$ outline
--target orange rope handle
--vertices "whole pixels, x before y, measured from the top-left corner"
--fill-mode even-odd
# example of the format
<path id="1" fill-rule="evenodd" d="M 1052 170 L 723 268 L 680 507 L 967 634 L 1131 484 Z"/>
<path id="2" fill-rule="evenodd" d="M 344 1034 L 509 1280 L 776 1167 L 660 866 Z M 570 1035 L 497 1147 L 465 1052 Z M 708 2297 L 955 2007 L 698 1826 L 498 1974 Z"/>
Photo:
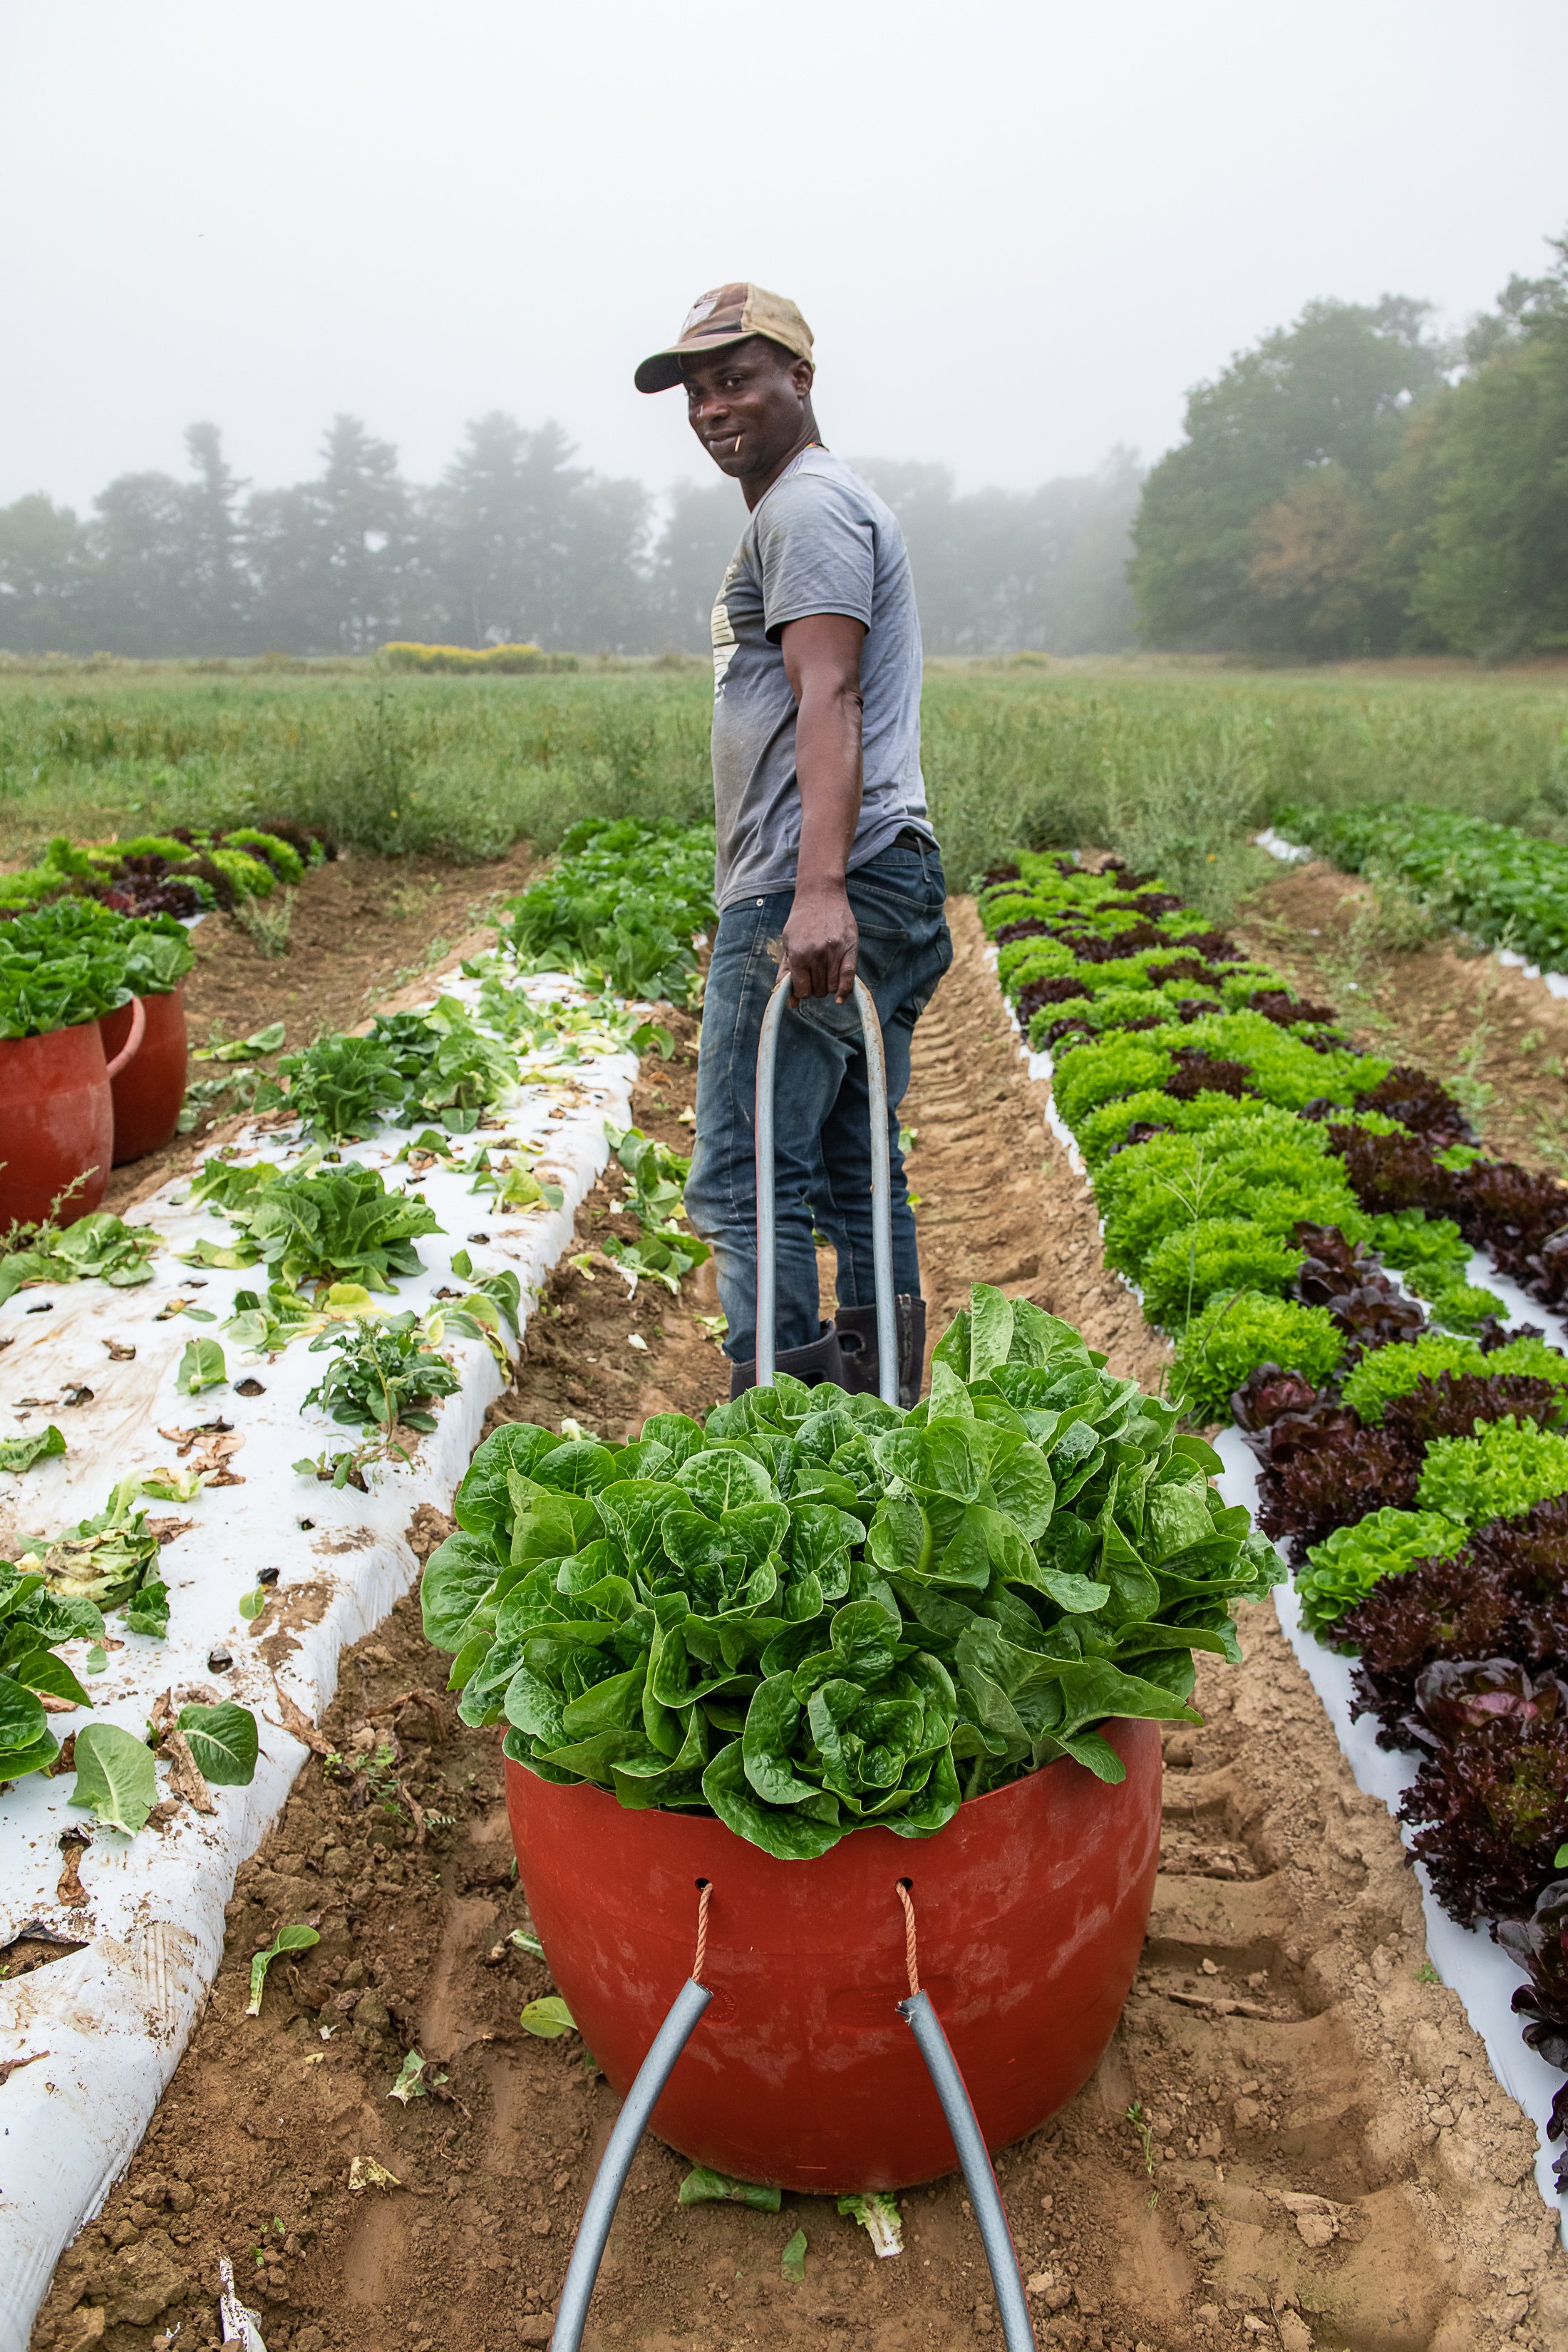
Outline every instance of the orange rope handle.
<path id="1" fill-rule="evenodd" d="M 905 1959 L 910 1997 L 918 1996 L 921 1990 L 919 1978 L 915 1916 L 909 1882 L 900 1880 L 897 1884 L 897 1892 L 905 1916 Z"/>
<path id="2" fill-rule="evenodd" d="M 691 1973 L 692 1979 L 700 1985 L 705 1961 L 708 1936 L 709 1909 L 711 1892 L 710 1881 L 703 1880 L 699 1882 L 700 1893 L 696 1949 Z"/>

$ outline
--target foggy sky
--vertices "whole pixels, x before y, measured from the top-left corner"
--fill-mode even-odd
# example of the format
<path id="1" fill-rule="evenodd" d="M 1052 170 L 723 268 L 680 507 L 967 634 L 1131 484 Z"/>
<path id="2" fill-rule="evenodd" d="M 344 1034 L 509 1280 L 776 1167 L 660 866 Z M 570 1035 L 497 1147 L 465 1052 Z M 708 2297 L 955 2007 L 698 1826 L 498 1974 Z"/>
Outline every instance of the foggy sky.
<path id="1" fill-rule="evenodd" d="M 499 406 L 529 425 L 561 419 L 593 466 L 660 484 L 712 478 L 672 396 L 637 396 L 630 372 L 709 285 L 746 276 L 794 296 L 816 331 L 822 430 L 837 447 L 952 464 L 963 488 L 1086 470 L 1119 441 L 1153 457 L 1178 436 L 1184 390 L 1315 296 L 1424 295 L 1458 325 L 1568 225 L 1568 13 L 1558 0 L 795 0 L 786 8 L 672 6 L 665 0 L 473 0 L 462 8 L 391 0 L 5 0 L 0 11 L 0 502 L 38 488 L 81 507 L 120 470 L 183 467 L 183 426 L 214 418 L 241 474 L 267 485 L 311 474 L 327 417 L 346 409 L 399 445 L 409 476 L 434 478 L 470 416 Z"/>

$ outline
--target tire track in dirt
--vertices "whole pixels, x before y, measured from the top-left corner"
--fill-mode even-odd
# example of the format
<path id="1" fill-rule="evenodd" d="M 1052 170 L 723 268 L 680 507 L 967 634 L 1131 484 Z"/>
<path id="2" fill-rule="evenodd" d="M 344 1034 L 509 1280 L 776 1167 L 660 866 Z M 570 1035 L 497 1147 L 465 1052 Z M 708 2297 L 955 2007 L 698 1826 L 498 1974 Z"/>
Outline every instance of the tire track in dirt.
<path id="1" fill-rule="evenodd" d="M 1103 1266 L 1096 1212 L 1089 1187 L 1071 1170 L 1046 1125 L 1047 1088 L 1028 1079 L 1008 1014 L 984 956 L 985 941 L 971 899 L 949 902 L 955 962 L 915 1031 L 910 1089 L 901 1114 L 917 1137 L 910 1161 L 931 1339 L 935 1341 L 976 1280 L 992 1282 L 1074 1322 L 1119 1373 L 1157 1387 L 1169 1354 L 1122 1284 Z"/>
<path id="2" fill-rule="evenodd" d="M 1149 1940 L 1127 2012 L 1099 2073 L 1069 2108 L 997 2162 L 1043 2344 L 1076 2352 L 1190 2352 L 1255 2345 L 1382 2352 L 1546 2351 L 1568 2332 L 1568 2270 L 1531 2179 L 1531 2131 L 1495 2084 L 1453 1995 L 1428 1979 L 1417 1894 L 1387 1813 L 1356 1791 L 1321 1708 L 1266 1609 L 1247 1612 L 1241 1669 L 1199 1661 L 1204 1727 L 1169 1736 L 1163 1857 Z M 192 2352 L 216 2343 L 216 2260 L 231 2255 L 271 2352 L 489 2352 L 545 2341 L 574 2228 L 616 2107 L 574 2040 L 542 2043 L 519 2032 L 518 2011 L 550 1979 L 510 1934 L 530 1924 L 510 1870 L 496 1738 L 406 1696 L 445 1683 L 408 1601 L 355 1651 L 325 1726 L 341 1763 L 311 1759 L 264 1852 L 240 1873 L 218 1984 L 141 2153 L 63 2263 L 33 2339 L 37 2352 Z M 956 2179 L 905 2198 L 906 2254 L 884 2263 L 829 2200 L 787 2198 L 779 2214 L 677 2204 L 684 2161 L 645 2140 L 613 2236 L 587 2340 L 594 2352 L 723 2352 L 766 2342 L 779 2352 L 987 2352 L 998 2341 L 978 2239 Z M 1127 1291 L 1101 1267 L 1092 1200 L 1051 1139 L 988 969 L 972 906 L 953 906 L 956 963 L 917 1033 L 909 1120 L 933 1334 L 981 1276 L 1075 1320 L 1118 1370 L 1156 1382 L 1164 1356 Z M 567 1412 L 616 1436 L 649 1409 L 713 1402 L 724 1370 L 687 1302 L 651 1301 L 565 1266 L 551 1282 L 503 1414 L 555 1423 Z M 259 2020 L 245 2017 L 250 1955 L 283 1921 L 310 1916 L 322 1940 L 297 1964 L 274 1964 Z M 639 1123 L 677 1141 L 694 1073 L 685 1059 L 647 1080 Z M 431 2093 L 400 2106 L 388 2094 L 408 2047 L 427 2058 Z M 613 1180 L 584 1207 L 578 1249 L 616 1215 Z M 781 2279 L 779 2253 L 797 2227 L 809 2240 L 805 2284 Z M 350 2189 L 353 2158 L 381 2163 L 401 2187 Z"/>

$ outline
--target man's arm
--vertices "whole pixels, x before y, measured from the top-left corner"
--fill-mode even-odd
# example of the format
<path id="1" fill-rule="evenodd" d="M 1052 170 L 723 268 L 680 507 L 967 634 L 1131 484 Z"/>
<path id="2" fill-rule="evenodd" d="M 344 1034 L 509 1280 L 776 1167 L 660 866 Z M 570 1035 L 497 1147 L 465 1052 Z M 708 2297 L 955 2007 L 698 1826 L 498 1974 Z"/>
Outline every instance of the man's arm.
<path id="1" fill-rule="evenodd" d="M 857 966 L 858 931 L 846 890 L 847 866 L 858 824 L 862 791 L 860 653 L 866 632 L 863 624 L 844 614 L 823 614 L 789 622 L 780 635 L 786 674 L 798 708 L 795 749 L 802 824 L 795 898 L 784 935 L 794 997 L 832 996 L 841 1003 L 850 996 Z"/>

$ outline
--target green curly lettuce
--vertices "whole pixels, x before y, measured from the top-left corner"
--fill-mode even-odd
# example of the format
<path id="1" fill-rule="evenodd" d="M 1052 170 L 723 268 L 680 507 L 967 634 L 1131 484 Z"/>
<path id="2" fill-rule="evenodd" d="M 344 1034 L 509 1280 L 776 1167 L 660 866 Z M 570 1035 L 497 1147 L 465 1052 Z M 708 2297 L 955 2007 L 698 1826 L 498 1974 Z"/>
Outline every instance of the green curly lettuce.
<path id="1" fill-rule="evenodd" d="M 1542 1428 L 1536 1422 L 1510 1415 L 1479 1428 L 1472 1438 L 1437 1438 L 1426 1448 L 1415 1497 L 1422 1510 L 1439 1511 L 1466 1527 L 1474 1528 L 1495 1517 L 1519 1517 L 1547 1498 L 1568 1492 L 1568 1437 Z"/>
<path id="2" fill-rule="evenodd" d="M 1360 1601 L 1384 1576 L 1407 1572 L 1424 1559 L 1450 1558 L 1465 1542 L 1466 1528 L 1437 1510 L 1405 1511 L 1386 1507 L 1366 1516 L 1353 1526 L 1341 1528 L 1308 1551 L 1308 1564 L 1295 1579 L 1305 1622 L 1321 1634 Z"/>

